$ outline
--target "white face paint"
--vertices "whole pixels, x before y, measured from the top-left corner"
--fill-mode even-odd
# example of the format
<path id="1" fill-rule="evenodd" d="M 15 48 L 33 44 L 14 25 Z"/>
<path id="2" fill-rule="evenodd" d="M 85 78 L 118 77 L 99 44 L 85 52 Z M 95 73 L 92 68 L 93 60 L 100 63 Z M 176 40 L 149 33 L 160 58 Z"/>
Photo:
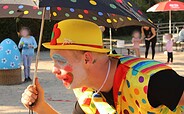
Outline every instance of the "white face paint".
<path id="1" fill-rule="evenodd" d="M 67 59 L 59 54 L 53 54 L 52 59 L 53 57 L 54 63 L 54 69 L 56 69 L 60 71 L 62 73 L 58 74 L 55 73 L 57 78 L 63 82 L 64 86 L 68 89 L 78 88 L 84 85 L 87 85 L 85 84 L 87 79 L 87 74 L 83 66 L 83 65 L 82 61 L 78 62 L 73 62 L 73 60 L 70 64 L 69 61 Z M 75 58 L 71 58 L 72 60 Z"/>
<path id="2" fill-rule="evenodd" d="M 67 59 L 66 59 L 58 54 L 54 54 L 52 57 L 54 61 L 54 64 L 55 68 L 59 69 L 60 70 L 60 74 L 56 74 L 56 77 L 63 82 L 63 83 L 66 88 L 70 88 L 73 81 L 73 77 L 74 79 L 72 72 L 73 70 L 71 66 L 68 62 Z"/>

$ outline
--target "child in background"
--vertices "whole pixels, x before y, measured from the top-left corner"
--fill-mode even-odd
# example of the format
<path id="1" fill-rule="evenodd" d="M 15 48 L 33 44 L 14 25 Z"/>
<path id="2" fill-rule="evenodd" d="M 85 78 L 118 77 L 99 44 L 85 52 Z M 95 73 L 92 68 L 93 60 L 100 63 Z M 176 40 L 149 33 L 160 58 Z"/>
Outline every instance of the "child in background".
<path id="1" fill-rule="evenodd" d="M 132 35 L 133 36 L 132 40 L 133 46 L 133 50 L 135 51 L 136 57 L 140 57 L 140 46 L 139 46 L 141 42 L 140 36 L 140 32 L 138 31 L 134 31 Z"/>
<path id="2" fill-rule="evenodd" d="M 32 81 L 30 77 L 30 69 L 32 58 L 34 55 L 34 49 L 37 48 L 37 44 L 34 37 L 29 35 L 31 34 L 31 32 L 29 28 L 27 27 L 22 27 L 20 31 L 20 34 L 21 38 L 19 42 L 19 46 L 18 44 L 19 49 L 22 49 L 22 56 L 23 60 L 24 72 L 25 79 L 24 82 Z"/>
<path id="3" fill-rule="evenodd" d="M 168 34 L 166 35 L 165 36 L 166 40 L 167 38 L 166 48 L 168 59 L 167 58 L 167 63 L 166 64 L 172 63 L 171 64 L 173 63 L 173 47 L 172 34 Z"/>

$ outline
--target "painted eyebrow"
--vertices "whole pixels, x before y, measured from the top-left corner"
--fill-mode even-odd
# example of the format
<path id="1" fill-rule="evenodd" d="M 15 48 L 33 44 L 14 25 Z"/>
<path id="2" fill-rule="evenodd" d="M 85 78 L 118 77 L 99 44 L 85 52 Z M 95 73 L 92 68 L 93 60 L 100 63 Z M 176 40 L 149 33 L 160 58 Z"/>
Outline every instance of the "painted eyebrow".
<path id="1" fill-rule="evenodd" d="M 64 62 L 62 63 L 67 63 L 67 62 L 66 58 L 63 57 L 58 54 L 54 54 L 52 57 L 53 60 L 58 60 Z"/>

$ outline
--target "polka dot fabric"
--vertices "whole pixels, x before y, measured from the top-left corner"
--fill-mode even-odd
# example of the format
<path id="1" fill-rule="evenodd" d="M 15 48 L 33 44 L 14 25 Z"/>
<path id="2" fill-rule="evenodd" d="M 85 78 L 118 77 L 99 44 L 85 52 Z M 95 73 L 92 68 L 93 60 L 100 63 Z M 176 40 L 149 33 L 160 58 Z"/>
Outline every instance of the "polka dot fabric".
<path id="1" fill-rule="evenodd" d="M 145 16 L 136 5 L 131 2 L 128 0 L 108 0 L 110 1 L 104 0 L 53 0 L 51 1 L 47 0 L 43 0 L 41 1 L 40 2 L 40 7 L 46 7 L 46 11 L 45 18 L 47 20 L 54 20 L 75 19 L 82 19 L 86 20 L 91 21 L 99 25 L 101 25 L 112 28 L 117 28 L 125 26 L 138 25 L 143 25 L 147 23 L 148 25 L 152 25 L 152 21 Z M 30 6 L 20 5 L 6 5 L 0 4 L 0 11 L 1 13 L 0 18 L 15 17 L 28 18 L 41 19 L 43 12 L 43 8 L 39 8 Z M 131 12 L 127 12 L 130 10 L 135 10 Z M 144 22 L 138 21 L 140 20 L 144 20 Z M 135 15 L 139 15 L 136 18 Z"/>
<path id="2" fill-rule="evenodd" d="M 150 60 L 142 58 L 136 58 L 129 56 L 119 56 L 115 55 L 111 57 L 119 58 L 121 62 L 121 64 L 118 68 L 116 72 L 115 79 L 114 88 L 113 86 L 113 91 L 116 92 L 116 87 L 118 92 L 114 94 L 114 101 L 116 106 L 116 114 L 176 114 L 180 114 L 183 109 L 184 111 L 184 107 L 177 107 L 174 111 L 170 111 L 166 106 L 160 106 L 156 108 L 151 107 L 147 98 L 148 85 L 150 77 L 155 73 L 161 70 L 167 69 L 171 69 L 171 68 L 157 61 Z M 84 101 L 87 101 L 83 99 L 86 99 L 91 98 L 94 90 L 92 89 L 86 88 L 81 90 L 90 90 L 92 94 L 87 94 L 79 89 L 78 90 L 74 90 L 75 95 L 79 98 L 80 103 L 79 103 L 81 107 L 86 113 L 91 114 L 89 110 L 95 110 L 97 113 L 97 110 L 107 109 L 106 105 L 96 105 L 96 101 L 92 102 L 91 102 L 93 107 L 89 107 L 86 105 L 84 105 Z M 105 103 L 105 98 L 99 96 L 97 101 L 104 101 Z M 117 87 L 118 83 L 121 84 Z M 111 114 L 115 114 L 115 113 L 108 113 Z M 116 99 L 116 95 L 117 97 L 117 102 Z M 125 77 L 123 78 L 120 77 Z M 86 96 L 83 95 L 88 95 Z"/>
<path id="3" fill-rule="evenodd" d="M 38 7 L 33 6 L 17 5 L 8 5 L 0 4 L 0 11 L 1 13 L 0 18 L 10 18 L 15 17 L 26 18 L 41 19 L 43 12 L 43 8 L 38 9 Z M 50 11 L 49 13 L 50 9 L 49 11 L 47 7 L 46 9 L 46 14 L 45 19 L 48 20 L 50 19 Z"/>
<path id="4" fill-rule="evenodd" d="M 180 107 L 179 106 L 176 110 L 178 111 L 174 112 L 170 111 L 167 107 L 163 106 L 161 106 L 158 108 L 154 108 L 150 105 L 148 100 L 147 97 L 148 85 L 150 77 L 155 73 L 161 70 L 167 69 L 171 69 L 171 68 L 157 61 L 150 60 L 142 58 L 136 58 L 129 56 L 123 56 L 125 57 L 120 57 L 121 63 L 124 67 L 129 67 L 129 69 L 126 75 L 126 77 L 125 81 L 122 82 L 120 87 L 119 92 L 121 91 L 121 94 L 118 94 L 118 107 L 120 107 L 118 111 L 117 109 L 118 114 L 163 114 L 179 114 L 180 111 L 181 113 L 182 108 Z"/>

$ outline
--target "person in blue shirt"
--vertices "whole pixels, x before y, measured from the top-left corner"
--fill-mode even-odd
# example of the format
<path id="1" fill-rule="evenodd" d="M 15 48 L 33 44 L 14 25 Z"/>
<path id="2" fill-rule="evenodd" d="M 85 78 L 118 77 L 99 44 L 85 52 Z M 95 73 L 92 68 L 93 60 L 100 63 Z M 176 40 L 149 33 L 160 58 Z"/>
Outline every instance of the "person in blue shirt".
<path id="1" fill-rule="evenodd" d="M 20 31 L 20 34 L 21 38 L 19 42 L 19 46 L 18 44 L 19 49 L 22 49 L 22 56 L 23 60 L 24 72 L 25 79 L 24 82 L 32 81 L 30 77 L 30 69 L 32 58 L 34 55 L 34 49 L 37 48 L 37 44 L 35 38 L 29 34 L 31 34 L 31 33 L 30 29 L 27 27 L 22 27 Z"/>

